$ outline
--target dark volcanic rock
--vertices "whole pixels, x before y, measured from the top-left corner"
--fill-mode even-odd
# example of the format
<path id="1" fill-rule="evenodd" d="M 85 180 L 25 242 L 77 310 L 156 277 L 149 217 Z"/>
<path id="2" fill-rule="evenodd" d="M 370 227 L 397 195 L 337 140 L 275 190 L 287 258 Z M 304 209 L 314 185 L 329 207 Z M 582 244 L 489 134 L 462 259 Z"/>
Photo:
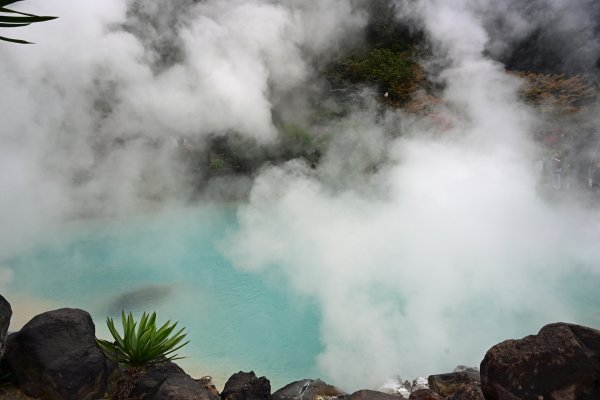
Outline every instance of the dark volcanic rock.
<path id="1" fill-rule="evenodd" d="M 429 389 L 418 389 L 420 390 L 413 391 L 410 395 L 409 400 L 442 400 L 443 398 L 433 391 Z"/>
<path id="2" fill-rule="evenodd" d="M 355 392 L 349 396 L 345 397 L 346 400 L 397 400 L 402 398 L 398 396 L 371 390 L 361 390 L 356 392 Z"/>
<path id="3" fill-rule="evenodd" d="M 105 392 L 108 372 L 106 358 L 95 342 L 95 327 L 89 314 L 83 310 L 66 308 L 40 314 L 27 323 L 19 332 L 12 334 L 8 337 L 6 349 L 6 358 L 24 393 L 30 396 L 51 400 L 58 399 L 88 400 L 102 398 Z"/>
<path id="4" fill-rule="evenodd" d="M 478 371 L 472 369 L 470 370 L 466 370 L 462 372 L 456 372 L 444 374 L 432 375 L 428 377 L 429 388 L 443 397 L 448 396 L 471 384 L 480 384 L 480 376 Z"/>
<path id="5" fill-rule="evenodd" d="M 481 380 L 482 390 L 487 400 L 516 400 L 520 399 L 569 400 L 585 400 L 600 399 L 600 331 L 572 324 L 557 323 L 544 326 L 537 335 L 528 336 L 520 340 L 509 340 L 492 347 L 487 353 L 481 364 Z"/>
<path id="6" fill-rule="evenodd" d="M 271 394 L 271 388 L 269 380 L 265 377 L 257 378 L 253 370 L 247 373 L 240 371 L 240 372 L 233 374 L 226 383 L 221 394 L 221 399 L 226 400 L 267 400 Z"/>
<path id="7" fill-rule="evenodd" d="M 134 387 L 130 395 L 131 398 L 142 398 L 146 400 L 220 400 L 219 396 L 212 392 L 201 383 L 193 379 L 188 375 L 178 366 L 172 362 L 167 361 L 162 363 L 153 365 L 141 376 L 136 381 Z"/>
<path id="8" fill-rule="evenodd" d="M 480 385 L 476 384 L 472 384 L 463 387 L 453 394 L 447 397 L 446 396 L 446 400 L 485 400 Z"/>
<path id="9" fill-rule="evenodd" d="M 12 310 L 10 305 L 4 297 L 0 295 L 0 360 L 3 355 L 5 350 L 6 338 L 12 314 Z"/>
<path id="10" fill-rule="evenodd" d="M 333 386 L 327 384 L 320 380 L 304 379 L 306 380 L 297 381 L 289 384 L 275 392 L 271 397 L 272 400 L 314 400 L 316 396 L 337 396 L 344 393 Z"/>
<path id="11" fill-rule="evenodd" d="M 216 387 L 213 383 L 212 381 L 212 377 L 209 376 L 205 376 L 199 379 L 194 379 L 198 382 L 205 388 L 210 392 L 220 397 L 220 394 Z"/>

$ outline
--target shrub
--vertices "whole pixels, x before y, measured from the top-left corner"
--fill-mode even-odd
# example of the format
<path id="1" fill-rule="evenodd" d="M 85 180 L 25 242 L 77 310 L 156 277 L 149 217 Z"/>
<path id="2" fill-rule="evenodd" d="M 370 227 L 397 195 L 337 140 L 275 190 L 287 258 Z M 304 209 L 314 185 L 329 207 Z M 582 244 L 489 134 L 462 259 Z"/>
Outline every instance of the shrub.
<path id="1" fill-rule="evenodd" d="M 126 317 L 123 310 L 122 314 L 123 336 L 116 330 L 114 322 L 111 318 L 107 318 L 107 325 L 114 339 L 114 342 L 98 339 L 97 343 L 109 357 L 122 364 L 133 367 L 139 367 L 163 361 L 164 359 L 171 360 L 182 359 L 178 355 L 173 353 L 186 345 L 189 341 L 181 343 L 186 336 L 183 332 L 185 327 L 173 334 L 178 322 L 171 324 L 170 320 L 157 329 L 155 311 L 150 317 L 146 312 L 142 315 L 139 325 L 135 322 L 131 313 Z"/>
<path id="2" fill-rule="evenodd" d="M 381 92 L 389 92 L 390 101 L 399 106 L 409 100 L 412 95 L 424 80 L 424 73 L 419 64 L 414 61 L 413 51 L 407 51 L 399 52 L 384 48 L 382 49 L 372 49 L 368 53 L 360 55 L 352 55 L 333 67 L 341 78 L 357 83 L 364 83 L 375 84 Z"/>

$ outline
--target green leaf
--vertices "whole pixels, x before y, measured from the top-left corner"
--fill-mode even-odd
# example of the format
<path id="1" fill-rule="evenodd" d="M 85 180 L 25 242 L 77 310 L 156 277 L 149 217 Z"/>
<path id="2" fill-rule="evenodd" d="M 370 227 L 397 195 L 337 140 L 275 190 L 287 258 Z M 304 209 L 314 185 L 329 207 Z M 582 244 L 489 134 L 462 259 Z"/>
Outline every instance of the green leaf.
<path id="1" fill-rule="evenodd" d="M 2 23 L 0 21 L 0 27 L 9 28 L 16 27 L 27 26 L 31 24 L 29 23 L 11 24 Z"/>
<path id="2" fill-rule="evenodd" d="M 116 342 L 112 343 L 107 341 L 98 340 L 98 344 L 108 356 L 120 363 L 132 366 L 142 366 L 158 362 L 163 357 L 169 360 L 180 359 L 177 354 L 170 355 L 190 342 L 181 343 L 187 335 L 183 333 L 185 327 L 173 334 L 178 322 L 171 324 L 170 320 L 157 329 L 155 312 L 150 315 L 144 312 L 141 317 L 139 323 L 135 321 L 131 312 L 126 316 L 123 310 L 120 317 L 123 328 L 123 336 L 115 329 L 114 322 L 111 318 L 107 318 L 107 325 Z"/>
<path id="3" fill-rule="evenodd" d="M 32 44 L 34 43 L 22 40 L 9 38 L 1 36 L 0 35 L 0 40 L 3 41 L 11 42 L 15 43 L 24 44 Z"/>
<path id="4" fill-rule="evenodd" d="M 8 5 L 22 1 L 24 0 L 0 0 L 0 7 L 4 7 Z"/>
<path id="5" fill-rule="evenodd" d="M 0 16 L 0 22 L 11 23 L 27 23 L 42 22 L 52 20 L 58 17 L 44 16 L 30 16 L 32 15 L 24 16 L 13 16 L 7 15 L 9 16 Z"/>
<path id="6" fill-rule="evenodd" d="M 0 13 L 10 13 L 23 15 L 28 16 L 36 16 L 33 14 L 31 14 L 18 11 L 5 8 L 6 7 L 0 7 Z"/>

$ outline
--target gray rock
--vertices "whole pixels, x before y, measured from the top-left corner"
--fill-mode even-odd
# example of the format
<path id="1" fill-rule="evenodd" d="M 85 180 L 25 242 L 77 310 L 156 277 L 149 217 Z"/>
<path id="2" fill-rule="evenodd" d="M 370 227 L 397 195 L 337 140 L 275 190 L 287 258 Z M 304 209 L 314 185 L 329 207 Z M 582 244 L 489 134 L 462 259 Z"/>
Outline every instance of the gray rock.
<path id="1" fill-rule="evenodd" d="M 306 380 L 297 381 L 289 384 L 272 394 L 271 400 L 314 400 L 318 396 L 331 397 L 340 395 L 344 393 L 333 386 L 327 384 L 320 380 L 304 379 Z"/>
<path id="2" fill-rule="evenodd" d="M 234 374 L 227 381 L 221 394 L 221 399 L 226 400 L 268 400 L 271 394 L 271 388 L 269 380 L 265 377 L 257 378 L 253 370 L 247 373 L 241 371 Z"/>
<path id="3" fill-rule="evenodd" d="M 4 297 L 0 295 L 0 359 L 3 357 L 5 349 L 7 332 L 10 324 L 10 320 L 12 315 L 12 310 L 10 305 Z"/>
<path id="4" fill-rule="evenodd" d="M 471 370 L 460 372 L 456 372 L 444 374 L 432 375 L 428 377 L 429 388 L 443 397 L 448 396 L 471 384 L 480 384 L 480 377 L 478 372 L 472 369 Z"/>
<path id="5" fill-rule="evenodd" d="M 508 340 L 492 347 L 486 354 L 481 364 L 481 385 L 484 396 L 488 400 L 543 399 L 548 400 L 600 400 L 600 331 L 577 325 L 562 323 L 555 323 L 543 327 L 537 335 L 528 336 L 520 340 Z"/>
<path id="6" fill-rule="evenodd" d="M 462 365 L 458 365 L 452 372 L 464 372 L 475 373 L 479 374 L 479 368 L 475 367 L 470 367 Z"/>
<path id="7" fill-rule="evenodd" d="M 12 334 L 8 337 L 5 356 L 8 363 L 20 385 L 23 392 L 29 396 L 52 400 L 92 400 L 104 397 L 108 372 L 107 359 L 95 342 L 95 327 L 89 314 L 82 310 L 65 308 L 40 314 L 27 323 L 20 331 Z"/>

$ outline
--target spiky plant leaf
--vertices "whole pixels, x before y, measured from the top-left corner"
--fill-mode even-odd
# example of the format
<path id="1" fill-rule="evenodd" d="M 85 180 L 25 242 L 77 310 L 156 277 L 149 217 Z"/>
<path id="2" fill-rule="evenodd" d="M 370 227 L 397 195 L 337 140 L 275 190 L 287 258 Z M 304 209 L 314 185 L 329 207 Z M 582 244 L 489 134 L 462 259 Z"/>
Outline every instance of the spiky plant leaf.
<path id="1" fill-rule="evenodd" d="M 183 327 L 173 334 L 177 321 L 172 325 L 170 320 L 157 329 L 155 312 L 150 315 L 143 313 L 139 323 L 135 321 L 132 314 L 126 315 L 122 310 L 121 319 L 123 330 L 123 336 L 115 329 L 114 322 L 111 318 L 107 318 L 107 325 L 115 342 L 98 339 L 98 344 L 109 357 L 120 363 L 130 366 L 142 366 L 158 362 L 163 359 L 172 360 L 183 358 L 173 353 L 186 345 L 190 341 L 182 342 L 186 336 Z"/>

